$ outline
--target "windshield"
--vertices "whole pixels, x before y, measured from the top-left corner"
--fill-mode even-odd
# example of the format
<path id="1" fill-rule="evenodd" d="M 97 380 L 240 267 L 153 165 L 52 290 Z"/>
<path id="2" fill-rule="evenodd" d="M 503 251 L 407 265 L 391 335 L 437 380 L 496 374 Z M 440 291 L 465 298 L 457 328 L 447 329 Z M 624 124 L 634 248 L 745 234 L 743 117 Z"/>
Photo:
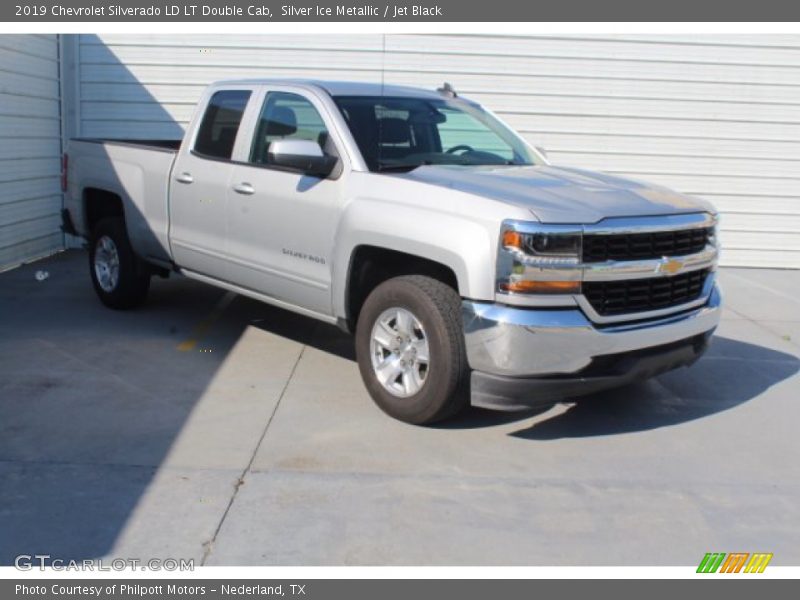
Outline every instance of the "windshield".
<path id="1" fill-rule="evenodd" d="M 472 166 L 479 165 L 531 165 L 536 163 L 533 153 L 517 135 L 476 104 L 461 99 L 370 96 L 338 96 L 333 99 L 344 116 L 369 169 L 373 171 L 398 170 L 409 170 L 422 165 L 437 164 Z"/>

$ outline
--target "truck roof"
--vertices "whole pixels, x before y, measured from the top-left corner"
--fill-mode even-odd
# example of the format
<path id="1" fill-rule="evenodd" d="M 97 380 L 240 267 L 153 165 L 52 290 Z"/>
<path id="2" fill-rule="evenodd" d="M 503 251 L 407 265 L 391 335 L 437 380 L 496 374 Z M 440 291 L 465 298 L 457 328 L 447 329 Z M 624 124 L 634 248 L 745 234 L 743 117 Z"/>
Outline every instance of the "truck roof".
<path id="1" fill-rule="evenodd" d="M 442 98 L 440 93 L 435 90 L 406 86 L 367 82 L 333 81 L 314 79 L 286 78 L 252 78 L 248 79 L 242 79 L 218 81 L 213 84 L 215 87 L 228 85 L 255 84 L 261 85 L 276 84 L 291 84 L 314 88 L 325 91 L 332 96 L 377 96 Z"/>

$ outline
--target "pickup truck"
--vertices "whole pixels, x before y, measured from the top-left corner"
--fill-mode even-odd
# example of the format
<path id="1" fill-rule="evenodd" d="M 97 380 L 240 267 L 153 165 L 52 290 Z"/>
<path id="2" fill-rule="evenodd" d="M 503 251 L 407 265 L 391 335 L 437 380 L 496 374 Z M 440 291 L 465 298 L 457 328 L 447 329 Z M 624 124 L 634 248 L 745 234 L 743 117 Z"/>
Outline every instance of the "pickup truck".
<path id="1" fill-rule="evenodd" d="M 71 139 L 64 158 L 65 230 L 88 240 L 90 277 L 101 302 L 114 309 L 129 309 L 144 302 L 152 276 L 176 273 L 335 325 L 353 333 L 358 366 L 369 394 L 384 412 L 408 423 L 427 424 L 452 416 L 468 404 L 499 409 L 533 408 L 646 378 L 695 362 L 702 355 L 720 318 L 721 297 L 715 279 L 718 251 L 716 210 L 708 203 L 658 186 L 574 168 L 551 166 L 545 155 L 481 105 L 458 95 L 449 84 L 435 91 L 382 84 L 262 79 L 218 82 L 207 88 L 182 140 Z"/>

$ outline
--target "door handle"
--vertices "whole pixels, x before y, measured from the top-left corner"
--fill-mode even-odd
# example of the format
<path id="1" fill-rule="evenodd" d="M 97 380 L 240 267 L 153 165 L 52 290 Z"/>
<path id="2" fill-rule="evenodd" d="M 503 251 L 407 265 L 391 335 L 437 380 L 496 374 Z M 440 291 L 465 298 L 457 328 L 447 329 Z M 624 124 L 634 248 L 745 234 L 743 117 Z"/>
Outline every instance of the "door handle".
<path id="1" fill-rule="evenodd" d="M 243 182 L 233 187 L 234 191 L 240 194 L 247 195 L 251 195 L 255 193 L 255 188 L 249 183 Z"/>
<path id="2" fill-rule="evenodd" d="M 188 184 L 194 183 L 193 182 L 193 178 L 191 174 L 187 172 L 184 172 L 176 176 L 175 180 L 181 183 Z"/>

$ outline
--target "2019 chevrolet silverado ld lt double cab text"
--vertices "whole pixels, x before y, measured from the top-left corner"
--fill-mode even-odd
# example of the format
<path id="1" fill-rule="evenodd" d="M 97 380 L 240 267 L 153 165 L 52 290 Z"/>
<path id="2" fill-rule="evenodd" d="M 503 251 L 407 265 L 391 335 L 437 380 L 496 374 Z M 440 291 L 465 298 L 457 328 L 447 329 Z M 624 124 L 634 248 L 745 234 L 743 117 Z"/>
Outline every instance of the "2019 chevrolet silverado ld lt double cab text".
<path id="1" fill-rule="evenodd" d="M 703 353 L 720 317 L 720 293 L 714 281 L 718 251 L 715 210 L 708 203 L 656 186 L 584 170 L 556 167 L 488 110 L 445 87 L 435 91 L 388 85 L 297 80 L 244 80 L 215 83 L 207 89 L 182 141 L 72 139 L 64 160 L 65 229 L 88 239 L 90 275 L 101 302 L 115 309 L 132 308 L 144 302 L 152 275 L 174 272 L 354 331 L 358 365 L 369 394 L 385 412 L 408 423 L 425 424 L 451 416 L 467 404 L 510 409 L 541 405 L 646 378 L 695 361 Z"/>

